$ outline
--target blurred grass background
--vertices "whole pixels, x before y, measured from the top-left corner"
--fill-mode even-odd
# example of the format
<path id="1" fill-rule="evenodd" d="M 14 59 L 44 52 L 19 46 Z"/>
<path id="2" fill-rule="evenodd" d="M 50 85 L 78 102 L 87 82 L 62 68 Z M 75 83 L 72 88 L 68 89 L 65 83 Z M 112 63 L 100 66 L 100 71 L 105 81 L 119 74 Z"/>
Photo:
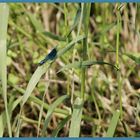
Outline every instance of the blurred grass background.
<path id="1" fill-rule="evenodd" d="M 13 136 L 32 136 L 65 137 L 69 136 L 92 137 L 101 137 L 110 136 L 121 137 L 134 136 L 132 137 L 140 136 L 140 60 L 140 4 L 136 3 L 101 3 L 103 4 L 95 3 L 90 4 L 70 3 L 9 3 L 9 13 L 7 37 L 7 63 L 7 77 L 7 99 L 3 98 L 3 94 L 2 75 L 0 78 L 0 113 L 0 125 L 1 131 L 0 136 L 10 136 L 10 130 Z M 38 68 L 38 63 L 56 46 L 58 46 L 58 51 L 61 56 L 54 60 L 52 65 L 46 65 Z M 36 87 L 32 87 L 33 92 L 28 92 L 29 97 L 25 104 L 20 104 L 27 92 L 27 86 L 33 75 L 37 76 L 32 81 L 36 82 Z M 7 122 L 5 116 L 5 108 L 6 110 L 5 100 L 7 100 L 9 113 L 10 119 L 9 126 L 2 122 Z M 106 62 L 112 65 L 119 67 L 118 71 L 112 67 L 98 63 L 92 64 L 88 63 L 92 61 L 99 62 Z M 76 42 L 75 47 L 68 47 L 73 40 Z M 74 40 L 81 38 L 81 43 Z M 80 130 L 76 133 L 71 130 Z M 82 67 L 79 67 L 79 66 L 83 60 Z M 20 119 L 20 126 L 17 125 Z M 33 86 L 32 82 L 29 84 Z M 68 95 L 71 97 L 67 99 Z M 64 54 L 64 49 L 66 53 Z"/>

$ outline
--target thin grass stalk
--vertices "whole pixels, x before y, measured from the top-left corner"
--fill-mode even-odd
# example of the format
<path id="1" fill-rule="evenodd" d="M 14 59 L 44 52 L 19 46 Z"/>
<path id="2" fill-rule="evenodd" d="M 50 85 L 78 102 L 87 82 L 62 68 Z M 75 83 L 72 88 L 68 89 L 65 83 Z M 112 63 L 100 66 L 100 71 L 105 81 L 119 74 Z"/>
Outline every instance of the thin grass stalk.
<path id="1" fill-rule="evenodd" d="M 87 54 L 88 42 L 87 40 L 88 36 L 88 32 L 89 22 L 90 18 L 89 20 L 90 15 L 90 11 L 91 5 L 90 3 L 85 3 L 83 4 L 82 2 L 83 17 L 83 23 L 84 33 L 86 37 L 87 38 L 83 39 L 83 50 L 82 61 L 86 60 L 87 58 Z M 86 74 L 86 68 L 82 68 L 81 75 L 81 97 L 84 101 L 85 92 L 85 88 Z"/>
<path id="2" fill-rule="evenodd" d="M 97 102 L 95 95 L 95 80 L 96 76 L 94 76 L 92 80 L 91 94 L 91 96 L 94 102 L 97 113 L 99 121 L 101 122 L 101 115 Z"/>
<path id="3" fill-rule="evenodd" d="M 74 85 L 75 87 L 74 80 L 74 69 L 72 69 L 72 73 L 73 77 L 72 82 L 72 90 L 71 94 L 72 92 L 71 97 L 71 104 L 74 104 L 74 87 L 75 89 Z M 83 6 L 82 9 L 79 22 L 78 27 L 77 35 L 76 36 L 78 37 L 80 33 L 82 25 L 83 13 Z M 76 62 L 75 61 L 76 49 L 74 48 L 73 50 L 72 63 Z"/>
<path id="4" fill-rule="evenodd" d="M 120 30 L 121 26 L 121 18 L 120 11 L 121 10 L 117 9 L 117 30 L 116 45 L 116 65 L 119 69 L 120 65 L 119 67 L 119 44 L 120 40 L 119 42 L 120 39 L 119 34 L 120 36 L 120 32 L 121 28 Z M 122 100 L 121 85 L 122 85 L 121 82 L 121 75 L 120 71 L 117 71 L 117 75 L 118 89 L 119 100 L 120 108 L 120 116 L 122 120 Z"/>
<path id="5" fill-rule="evenodd" d="M 118 10 L 117 13 L 117 31 L 116 44 L 116 66 L 119 67 L 119 41 L 120 27 L 120 14 Z"/>
<path id="6" fill-rule="evenodd" d="M 67 23 L 68 12 L 66 3 L 64 3 L 64 14 L 65 28 L 66 29 L 65 36 L 67 34 L 69 29 L 68 28 L 68 21 Z M 70 95 L 70 77 L 68 75 L 67 79 L 68 83 L 67 81 L 67 95 Z M 67 37 L 66 40 L 67 44 L 69 40 Z"/>
<path id="7" fill-rule="evenodd" d="M 39 117 L 38 122 L 37 133 L 37 137 L 39 137 L 40 129 L 41 122 L 43 114 L 43 109 L 45 102 L 45 97 L 48 90 L 49 84 L 50 84 L 49 81 L 46 83 L 46 89 L 43 95 L 43 97 L 42 102 L 43 102 L 40 109 Z M 47 73 L 47 75 L 48 75 L 48 74 Z"/>
<path id="8" fill-rule="evenodd" d="M 6 53 L 7 49 L 6 46 L 7 30 L 8 20 L 9 12 L 9 8 L 7 4 L 5 3 L 1 3 L 0 6 L 0 19 L 1 17 L 0 21 L 1 25 L 0 26 L 0 56 L 1 60 L 0 65 L 0 75 L 2 83 L 2 93 L 4 101 L 6 116 L 8 129 L 9 137 L 12 137 L 12 132 L 11 127 L 10 118 L 8 110 L 7 99 L 7 73 L 6 58 L 7 58 Z"/>
<path id="9" fill-rule="evenodd" d="M 66 30 L 65 34 L 69 33 L 68 32 L 68 24 L 67 19 L 68 15 L 67 6 L 65 2 L 64 4 L 64 16 L 65 28 L 66 29 L 65 32 Z"/>

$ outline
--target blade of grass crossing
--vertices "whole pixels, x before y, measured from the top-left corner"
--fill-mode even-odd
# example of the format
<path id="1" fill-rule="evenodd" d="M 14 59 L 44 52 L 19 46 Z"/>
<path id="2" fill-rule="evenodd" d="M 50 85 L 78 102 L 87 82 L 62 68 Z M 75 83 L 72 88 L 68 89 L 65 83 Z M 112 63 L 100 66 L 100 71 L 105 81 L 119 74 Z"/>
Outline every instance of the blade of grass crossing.
<path id="1" fill-rule="evenodd" d="M 32 76 L 29 82 L 26 90 L 24 96 L 23 94 L 23 98 L 22 101 L 23 101 L 21 106 L 23 106 L 31 94 L 38 82 L 43 74 L 47 71 L 48 71 L 48 70 L 50 66 L 51 65 L 47 63 L 47 65 L 43 65 L 42 67 L 38 67 Z"/>
<path id="2" fill-rule="evenodd" d="M 74 45 L 80 41 L 82 41 L 85 37 L 85 35 L 81 35 L 79 36 L 68 44 L 65 46 L 67 47 L 65 47 L 58 52 L 57 57 L 59 57 L 71 49 Z"/>
<path id="3" fill-rule="evenodd" d="M 71 122 L 70 128 L 69 137 L 79 137 L 80 131 L 80 127 L 82 115 L 83 101 L 82 99 L 78 97 L 79 98 L 76 98 L 73 108 L 73 110 Z"/>
<path id="4" fill-rule="evenodd" d="M 116 127 L 119 120 L 120 115 L 120 111 L 118 110 L 114 112 L 113 115 L 113 116 L 108 129 L 107 132 L 106 137 L 113 137 L 113 136 L 115 132 Z"/>
<path id="5" fill-rule="evenodd" d="M 8 132 L 10 137 L 12 137 L 12 132 L 11 127 L 9 114 L 7 104 L 7 75 L 6 60 L 7 56 L 6 58 L 6 45 L 7 29 L 8 21 L 9 9 L 8 5 L 5 3 L 1 3 L 0 6 L 0 24 L 1 22 L 0 27 L 0 59 L 1 57 L 0 66 L 1 66 L 0 69 L 0 75 L 2 83 L 2 93 L 4 100 L 6 115 L 7 122 L 8 128 Z"/>
<path id="6" fill-rule="evenodd" d="M 131 59 L 137 64 L 139 65 L 140 63 L 140 53 L 135 54 L 137 53 L 133 54 L 135 53 L 125 53 L 122 55 L 125 55 Z"/>
<path id="7" fill-rule="evenodd" d="M 42 105 L 43 103 L 42 99 L 40 99 L 34 96 L 35 95 L 30 95 L 29 100 L 30 101 L 34 102 L 39 105 Z M 59 113 L 64 115 L 64 117 L 68 116 L 70 114 L 69 111 L 58 108 L 56 108 L 55 111 L 55 113 L 59 114 Z M 9 82 L 10 86 L 11 86 L 15 88 L 19 93 L 24 94 L 25 92 L 23 89 L 18 87 L 19 86 L 13 85 L 10 83 Z M 44 103 L 43 108 L 46 110 L 48 110 L 49 106 L 47 103 Z"/>
<path id="8" fill-rule="evenodd" d="M 56 107 L 69 97 L 68 95 L 63 95 L 65 96 L 62 96 L 56 100 L 53 104 L 50 105 L 45 119 L 44 125 L 42 131 L 42 136 L 44 136 L 46 131 L 46 127 L 47 128 L 49 123 L 51 119 L 51 117 Z"/>
<path id="9" fill-rule="evenodd" d="M 108 65 L 118 70 L 118 69 L 115 65 L 102 61 L 96 61 L 90 60 L 88 61 L 83 61 L 71 63 L 64 66 L 58 71 L 58 73 L 67 69 L 74 68 L 86 68 L 87 66 L 87 68 L 93 65 L 105 65 L 103 64 Z"/>

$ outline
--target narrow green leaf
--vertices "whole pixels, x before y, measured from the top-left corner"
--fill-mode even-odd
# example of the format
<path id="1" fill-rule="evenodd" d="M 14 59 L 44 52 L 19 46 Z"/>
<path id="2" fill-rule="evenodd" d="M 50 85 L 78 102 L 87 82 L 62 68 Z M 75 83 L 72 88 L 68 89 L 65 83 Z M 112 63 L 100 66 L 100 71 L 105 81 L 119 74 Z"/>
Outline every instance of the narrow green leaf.
<path id="1" fill-rule="evenodd" d="M 120 111 L 118 110 L 114 112 L 113 115 L 113 116 L 108 129 L 107 132 L 106 137 L 113 137 L 114 134 L 116 129 L 117 124 L 119 120 L 120 115 Z"/>
<path id="2" fill-rule="evenodd" d="M 44 30 L 43 26 L 42 25 L 40 21 L 39 23 L 39 20 L 35 17 L 36 16 L 28 12 L 26 12 L 30 20 L 36 31 L 37 32 L 43 32 Z"/>
<path id="3" fill-rule="evenodd" d="M 51 119 L 51 117 L 56 107 L 69 97 L 68 95 L 63 95 L 65 96 L 62 96 L 56 100 L 53 104 L 50 105 L 45 119 L 44 125 L 42 131 L 42 136 L 46 135 L 45 134 L 46 128 L 47 128 L 49 123 Z"/>
<path id="4" fill-rule="evenodd" d="M 78 96 L 78 98 L 76 98 L 73 108 L 72 118 L 70 128 L 69 137 L 79 137 L 80 129 L 81 120 L 82 116 L 82 111 L 83 103 L 82 98 L 81 100 Z"/>
<path id="5" fill-rule="evenodd" d="M 124 55 L 125 55 L 131 59 L 137 64 L 140 64 L 140 53 L 135 54 L 133 53 L 134 54 L 128 53 L 124 53 Z"/>
<path id="6" fill-rule="evenodd" d="M 64 37 L 62 37 L 53 33 L 45 31 L 46 32 L 42 32 L 44 35 L 54 40 L 61 41 L 66 41 L 66 38 Z"/>
<path id="7" fill-rule="evenodd" d="M 93 65 L 100 64 L 98 65 L 103 65 L 104 64 L 109 65 L 113 67 L 118 70 L 118 69 L 115 65 L 102 61 L 96 61 L 91 60 L 87 61 L 84 61 L 76 62 L 66 65 L 57 72 L 64 71 L 65 69 L 76 68 L 80 68 L 89 67 Z"/>
<path id="8" fill-rule="evenodd" d="M 66 39 L 76 27 L 78 25 L 81 13 L 81 9 L 79 8 L 77 11 L 76 16 L 75 16 L 73 24 L 68 32 L 65 37 L 62 37 L 58 35 L 56 35 L 50 32 L 44 31 L 46 32 L 43 32 L 44 35 L 49 37 L 54 40 L 62 41 L 66 41 Z"/>
<path id="9" fill-rule="evenodd" d="M 1 58 L 0 63 L 0 77 L 2 84 L 2 93 L 4 101 L 5 108 L 6 114 L 6 119 L 8 120 L 6 120 L 8 127 L 8 132 L 10 137 L 12 137 L 12 132 L 11 127 L 9 114 L 7 104 L 7 68 L 6 64 L 7 64 L 6 62 L 7 56 L 6 52 L 7 48 L 6 48 L 7 32 L 8 19 L 9 13 L 9 8 L 7 4 L 5 3 L 0 3 L 0 60 Z"/>
<path id="10" fill-rule="evenodd" d="M 44 105 L 42 100 L 38 98 L 33 95 L 30 95 L 29 99 L 30 103 L 31 101 L 36 103 L 37 104 L 41 106 L 43 103 L 43 108 L 46 110 L 48 110 L 49 106 L 47 103 L 44 103 Z M 64 110 L 59 108 L 56 108 L 55 111 L 56 114 L 60 114 L 59 113 L 64 115 L 64 117 L 68 116 L 70 114 L 68 110 Z M 25 89 L 24 91 L 23 89 L 18 87 L 19 86 L 13 85 L 10 84 L 12 83 L 9 83 L 11 87 L 14 87 L 16 91 L 17 90 L 19 93 L 24 94 L 25 93 Z"/>
<path id="11" fill-rule="evenodd" d="M 0 137 L 2 137 L 4 132 L 4 129 L 6 125 L 7 120 L 6 122 L 6 111 L 5 111 L 1 113 L 0 118 Z M 17 106 L 21 101 L 22 98 L 21 97 L 19 98 L 12 103 L 13 104 L 8 105 L 10 114 L 9 118 L 11 118 L 12 112 Z"/>
<path id="12" fill-rule="evenodd" d="M 3 113 L 1 113 L 0 118 L 0 137 L 2 137 L 4 132 L 4 130 L 6 123 L 6 116 L 5 112 Z"/>
<path id="13" fill-rule="evenodd" d="M 76 16 L 75 16 L 73 24 L 70 29 L 66 36 L 67 38 L 71 33 L 74 29 L 75 29 L 79 22 L 81 13 L 81 9 L 80 7 L 77 11 Z"/>
<path id="14" fill-rule="evenodd" d="M 43 65 L 41 68 L 41 66 L 37 68 L 33 75 L 32 76 L 29 82 L 24 95 L 23 94 L 22 105 L 20 106 L 23 106 L 28 99 L 35 87 L 43 74 L 49 69 L 50 65 L 50 63 L 46 63 L 46 65 Z"/>
<path id="15" fill-rule="evenodd" d="M 69 45 L 65 45 L 67 46 L 65 47 L 58 52 L 57 56 L 59 57 L 68 51 L 77 43 L 85 38 L 84 34 L 83 36 L 82 34 L 81 36 L 79 36 L 68 44 Z"/>
<path id="16" fill-rule="evenodd" d="M 27 12 L 27 14 L 30 20 L 36 31 L 37 32 L 41 33 L 46 36 L 54 40 L 63 41 L 67 40 L 66 39 L 65 37 L 62 37 L 58 35 L 54 35 L 56 34 L 50 32 L 44 31 L 44 29 L 41 23 L 42 22 L 38 22 L 40 21 L 35 17 L 36 16 L 32 14 Z"/>
<path id="17" fill-rule="evenodd" d="M 52 137 L 57 137 L 57 136 L 59 132 L 70 119 L 71 117 L 71 115 L 68 116 L 60 122 L 55 130 L 54 131 L 53 130 Z"/>
<path id="18" fill-rule="evenodd" d="M 89 20 L 90 16 L 91 3 L 84 3 L 83 6 L 84 4 L 83 11 L 83 18 L 84 32 L 87 37 L 88 33 L 89 24 L 90 18 Z"/>
<path id="19" fill-rule="evenodd" d="M 102 27 L 100 35 L 103 34 L 107 33 L 107 32 L 115 26 L 116 26 L 116 22 L 110 24 L 106 24 Z"/>

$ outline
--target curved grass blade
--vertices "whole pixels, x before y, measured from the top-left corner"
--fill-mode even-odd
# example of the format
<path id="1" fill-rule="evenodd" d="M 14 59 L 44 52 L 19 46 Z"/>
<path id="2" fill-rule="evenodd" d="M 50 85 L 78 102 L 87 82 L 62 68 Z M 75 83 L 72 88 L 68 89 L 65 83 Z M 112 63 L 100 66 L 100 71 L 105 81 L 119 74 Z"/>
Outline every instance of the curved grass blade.
<path id="1" fill-rule="evenodd" d="M 8 20 L 9 12 L 9 8 L 7 4 L 5 3 L 0 3 L 0 59 L 1 57 L 0 64 L 0 76 L 2 84 L 2 94 L 4 101 L 6 116 L 6 121 L 7 123 L 9 136 L 12 137 L 12 132 L 11 127 L 9 114 L 8 110 L 7 101 L 7 68 L 6 64 L 7 64 L 6 58 L 7 60 L 6 52 L 7 48 L 6 47 L 7 31 Z"/>
<path id="2" fill-rule="evenodd" d="M 46 63 L 46 65 L 41 66 L 43 67 L 38 67 L 32 76 L 29 82 L 24 95 L 23 95 L 21 107 L 23 107 L 23 106 L 31 94 L 38 82 L 43 74 L 47 71 L 48 71 L 49 67 L 50 67 L 51 63 Z"/>
<path id="3" fill-rule="evenodd" d="M 53 137 L 57 137 L 57 136 L 59 132 L 70 119 L 71 117 L 71 115 L 68 116 L 58 124 L 57 128 L 53 131 L 52 136 Z"/>
<path id="4" fill-rule="evenodd" d="M 44 125 L 42 131 L 42 136 L 44 136 L 46 131 L 46 127 L 47 128 L 49 123 L 51 119 L 51 117 L 56 107 L 69 97 L 68 95 L 63 95 L 65 96 L 62 96 L 56 100 L 53 104 L 50 105 L 45 119 Z"/>
<path id="5" fill-rule="evenodd" d="M 128 53 L 124 53 L 122 54 L 128 57 L 132 60 L 137 64 L 140 64 L 140 53 L 135 54 L 133 53 L 134 54 Z"/>
<path id="6" fill-rule="evenodd" d="M 6 112 L 5 111 L 1 113 L 0 118 L 0 137 L 2 137 L 4 132 L 4 129 L 6 125 Z M 8 105 L 9 107 L 10 116 L 9 116 L 11 119 L 12 112 L 21 101 L 22 98 L 19 98 L 12 103 L 13 104 Z"/>
<path id="7" fill-rule="evenodd" d="M 103 26 L 101 29 L 101 32 L 94 37 L 94 39 L 96 39 L 105 34 L 114 27 L 116 26 L 116 22 L 112 23 L 108 25 L 108 24 Z"/>
<path id="8" fill-rule="evenodd" d="M 62 41 L 66 41 L 66 39 L 76 27 L 78 25 L 81 13 L 81 9 L 79 8 L 77 11 L 76 16 L 75 16 L 73 24 L 68 32 L 65 37 L 62 37 L 58 35 L 56 35 L 50 32 L 44 31 L 46 32 L 42 32 L 45 36 L 49 37 L 54 40 Z"/>
<path id="9" fill-rule="evenodd" d="M 37 32 L 41 33 L 46 36 L 54 40 L 61 41 L 66 41 L 66 38 L 64 37 L 62 37 L 53 33 L 46 31 L 44 31 L 44 29 L 41 23 L 42 22 L 38 22 L 40 21 L 36 19 L 38 18 L 34 17 L 36 16 L 32 14 L 27 12 L 27 14 L 32 24 Z"/>
<path id="10" fill-rule="evenodd" d="M 66 38 L 64 37 L 62 37 L 53 33 L 45 31 L 46 32 L 42 32 L 44 35 L 54 40 L 61 41 L 66 41 Z"/>
<path id="11" fill-rule="evenodd" d="M 79 137 L 80 130 L 80 126 L 82 115 L 83 101 L 81 98 L 77 97 L 74 104 L 73 109 L 72 117 L 71 122 L 70 128 L 69 137 Z"/>
<path id="12" fill-rule="evenodd" d="M 114 65 L 107 62 L 101 61 L 96 61 L 91 60 L 87 61 L 84 61 L 76 62 L 66 65 L 57 72 L 60 72 L 66 70 L 64 69 L 77 68 L 82 68 L 89 67 L 93 65 L 100 64 L 98 65 L 103 65 L 104 64 L 109 65 L 113 67 L 118 70 L 118 68 Z"/>
<path id="13" fill-rule="evenodd" d="M 119 120 L 120 115 L 120 111 L 118 110 L 114 112 L 113 115 L 113 116 L 108 129 L 107 132 L 106 137 L 113 137 L 113 136 L 115 132 L 116 127 Z"/>

